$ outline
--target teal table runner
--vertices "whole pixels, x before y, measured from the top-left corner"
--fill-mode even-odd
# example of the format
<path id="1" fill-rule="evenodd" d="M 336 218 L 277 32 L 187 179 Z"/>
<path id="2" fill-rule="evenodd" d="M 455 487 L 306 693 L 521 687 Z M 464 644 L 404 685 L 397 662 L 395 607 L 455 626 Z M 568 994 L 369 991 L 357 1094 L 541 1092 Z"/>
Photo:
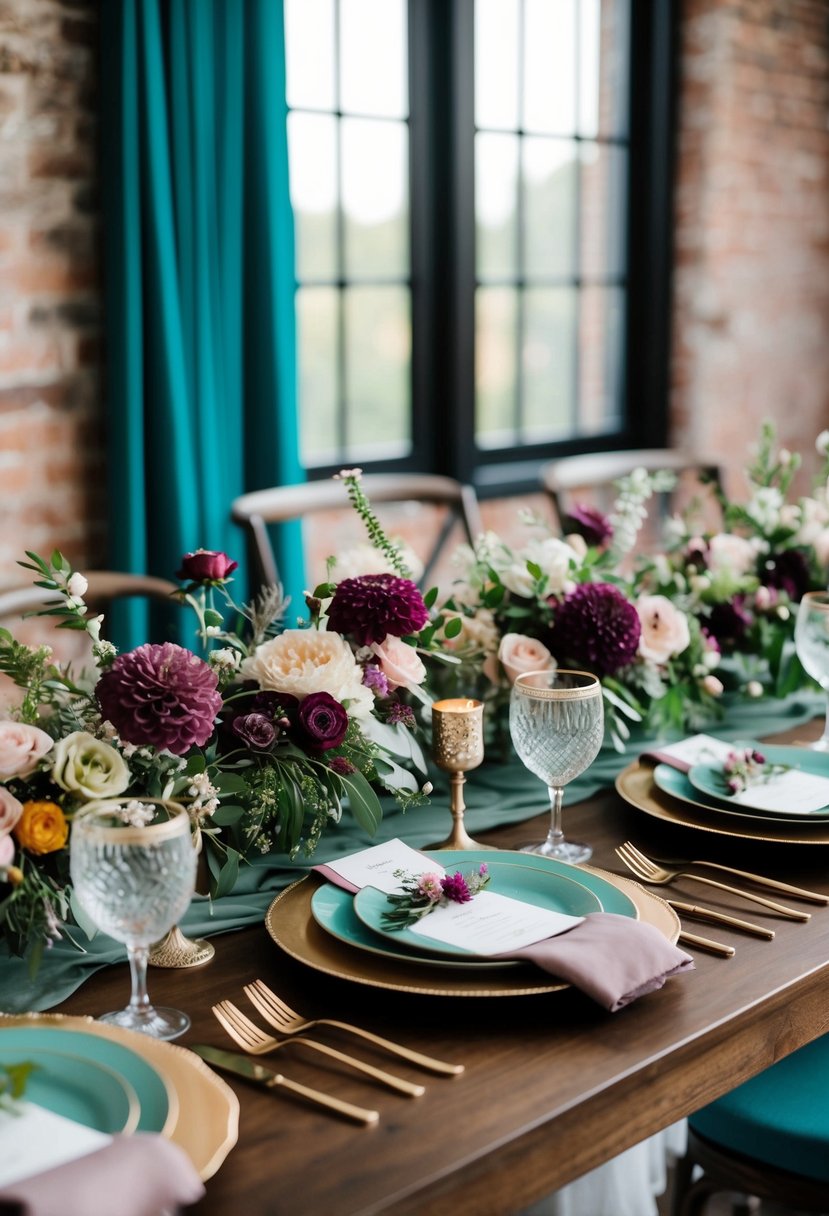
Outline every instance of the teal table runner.
<path id="1" fill-rule="evenodd" d="M 283 856 L 261 856 L 242 868 L 234 893 L 215 902 L 197 896 L 181 924 L 187 936 L 211 936 L 260 922 L 275 893 L 306 872 L 311 864 L 326 861 L 396 836 L 419 848 L 446 836 L 452 824 L 448 809 L 448 784 L 442 774 L 434 774 L 435 789 L 429 805 L 403 813 L 389 799 L 384 807 L 384 818 L 375 838 L 368 837 L 348 816 L 322 840 L 312 860 L 301 858 L 292 863 Z M 37 976 L 31 981 L 25 960 L 14 958 L 0 945 L 0 1009 L 7 1012 L 41 1011 L 59 1004 L 101 967 L 125 960 L 125 948 L 102 934 L 87 943 L 81 930 L 73 929 L 76 938 L 84 943 L 84 954 L 67 941 L 57 941 L 45 955 Z M 514 760 L 504 764 L 487 763 L 470 775 L 464 792 L 468 809 L 465 820 L 471 834 L 523 821 L 538 814 L 546 808 L 546 795 L 539 781 Z M 781 701 L 728 702 L 724 718 L 710 728 L 710 732 L 723 739 L 758 738 L 805 724 L 824 711 L 823 696 L 804 692 Z M 641 752 L 650 749 L 658 740 L 641 734 L 631 741 L 624 755 L 605 747 L 585 775 L 568 785 L 567 800 L 569 805 L 611 786 L 617 774 Z"/>

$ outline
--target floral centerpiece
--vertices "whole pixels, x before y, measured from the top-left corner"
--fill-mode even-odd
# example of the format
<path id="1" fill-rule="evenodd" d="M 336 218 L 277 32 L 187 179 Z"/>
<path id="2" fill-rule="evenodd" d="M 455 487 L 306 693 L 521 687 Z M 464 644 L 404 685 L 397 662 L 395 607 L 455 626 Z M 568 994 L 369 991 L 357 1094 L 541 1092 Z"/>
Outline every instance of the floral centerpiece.
<path id="1" fill-rule="evenodd" d="M 200 550 L 182 558 L 178 598 L 195 610 L 200 653 L 172 642 L 148 643 L 121 655 L 101 634 L 102 617 L 89 615 L 84 599 L 89 584 L 57 551 L 48 562 L 32 552 L 22 565 L 36 574 L 36 584 L 53 597 L 43 611 L 61 627 L 86 631 L 92 639 L 92 669 L 79 675 L 55 661 L 50 646 L 27 646 L 0 629 L 0 671 L 21 690 L 17 704 L 8 705 L 0 722 L 0 933 L 14 953 L 29 953 L 35 967 L 44 947 L 61 935 L 76 939 L 72 925 L 85 923 L 73 900 L 69 876 L 69 845 L 73 816 L 92 799 L 168 797 L 186 805 L 211 873 L 211 895 L 222 895 L 232 889 L 244 858 L 261 852 L 312 853 L 323 832 L 347 809 L 370 834 L 383 814 L 375 786 L 391 793 L 404 808 L 424 799 L 425 762 L 414 732 L 414 716 L 397 691 L 420 684 L 422 665 L 413 644 L 429 613 L 416 586 L 403 576 L 345 580 L 328 600 L 308 596 L 309 619 L 290 629 L 283 625 L 286 605 L 279 588 L 268 588 L 250 605 L 235 604 L 229 587 L 236 563 L 222 553 Z"/>

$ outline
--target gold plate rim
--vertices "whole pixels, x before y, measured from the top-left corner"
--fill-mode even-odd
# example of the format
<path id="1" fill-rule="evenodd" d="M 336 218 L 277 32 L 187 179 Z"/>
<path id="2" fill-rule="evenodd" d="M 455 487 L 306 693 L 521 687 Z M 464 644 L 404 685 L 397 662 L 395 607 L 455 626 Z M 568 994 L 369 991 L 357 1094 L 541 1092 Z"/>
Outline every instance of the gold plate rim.
<path id="1" fill-rule="evenodd" d="M 687 804 L 660 790 L 653 779 L 653 767 L 636 759 L 618 775 L 615 782 L 616 790 L 626 802 L 642 812 L 662 821 L 713 834 L 768 843 L 829 845 L 829 825 L 804 824 L 802 833 L 791 835 L 793 824 L 787 822 L 786 830 L 768 831 L 766 820 L 762 829 L 754 829 L 753 824 L 741 820 L 741 829 L 707 822 L 701 817 L 683 809 Z"/>
<path id="2" fill-rule="evenodd" d="M 169 1116 L 161 1133 L 188 1154 L 202 1181 L 206 1181 L 216 1173 L 238 1140 L 240 1104 L 236 1094 L 202 1059 L 184 1047 L 100 1022 L 91 1017 L 56 1013 L 9 1014 L 0 1012 L 0 1025 L 55 1025 L 117 1041 L 142 1057 L 157 1071 L 171 1096 L 171 1109 L 174 1121 Z M 214 1144 L 209 1141 L 209 1122 L 205 1117 L 211 1095 L 222 1104 L 222 1133 Z M 183 1101 L 180 1086 L 190 1088 L 195 1080 L 202 1099 L 197 1103 Z M 194 1109 L 199 1111 L 198 1121 L 194 1116 Z M 216 1104 L 213 1108 L 218 1117 L 219 1109 Z"/>
<path id="3" fill-rule="evenodd" d="M 412 980 L 409 965 L 361 951 L 327 935 L 311 917 L 310 902 L 312 894 L 325 880 L 321 875 L 309 874 L 295 882 L 277 895 L 268 908 L 264 924 L 273 941 L 288 955 L 304 965 L 329 976 L 375 988 L 432 996 L 465 997 L 508 997 L 546 994 L 566 990 L 572 986 L 562 981 L 517 983 L 511 974 L 482 981 L 480 972 L 464 973 L 462 969 L 436 969 L 430 976 L 428 967 L 418 965 L 416 972 L 419 982 Z M 631 879 L 591 866 L 579 868 L 601 877 L 624 892 L 634 903 L 640 920 L 653 924 L 671 943 L 676 943 L 680 930 L 680 919 L 664 900 Z M 528 967 L 527 974 L 538 974 Z"/>

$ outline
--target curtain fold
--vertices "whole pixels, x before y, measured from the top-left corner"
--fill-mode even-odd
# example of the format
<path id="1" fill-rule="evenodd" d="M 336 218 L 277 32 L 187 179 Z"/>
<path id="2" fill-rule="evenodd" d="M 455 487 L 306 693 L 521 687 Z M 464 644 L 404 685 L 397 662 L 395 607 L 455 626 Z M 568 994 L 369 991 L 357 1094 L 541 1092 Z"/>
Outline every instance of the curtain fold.
<path id="1" fill-rule="evenodd" d="M 245 595 L 243 535 L 229 520 L 230 501 L 244 491 L 301 481 L 296 410 L 294 235 L 288 188 L 283 0 L 112 0 L 101 7 L 103 41 L 102 90 L 107 363 L 106 392 L 111 501 L 110 566 L 172 577 L 184 552 L 200 547 L 224 550 L 241 561 L 236 585 Z M 277 560 L 295 607 L 304 581 L 298 524 L 276 536 Z M 136 645 L 148 638 L 147 607 L 133 602 L 118 619 L 119 644 Z"/>

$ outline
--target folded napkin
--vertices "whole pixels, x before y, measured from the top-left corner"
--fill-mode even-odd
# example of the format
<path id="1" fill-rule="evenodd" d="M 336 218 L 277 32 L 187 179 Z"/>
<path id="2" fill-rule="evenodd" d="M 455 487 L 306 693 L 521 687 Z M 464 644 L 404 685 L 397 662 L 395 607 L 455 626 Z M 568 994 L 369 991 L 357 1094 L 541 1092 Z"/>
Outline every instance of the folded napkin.
<path id="1" fill-rule="evenodd" d="M 696 734 L 677 743 L 669 744 L 662 748 L 653 749 L 642 753 L 641 758 L 666 764 L 684 773 L 688 773 L 694 765 L 700 762 L 725 761 L 734 749 L 734 745 L 706 734 Z"/>
<path id="2" fill-rule="evenodd" d="M 614 1012 L 649 992 L 657 990 L 672 976 L 695 968 L 692 957 L 672 944 L 652 925 L 613 913 L 589 913 L 579 924 L 563 933 L 495 958 L 532 962 L 542 969 L 569 982 L 609 1011 Z M 312 868 L 340 888 L 356 893 L 360 888 L 344 878 L 328 865 L 320 864 Z"/>
<path id="3" fill-rule="evenodd" d="M 189 1157 L 177 1146 L 159 1134 L 139 1133 L 130 1136 L 118 1136 L 104 1148 L 42 1173 L 29 1177 L 0 1190 L 0 1216 L 159 1216 L 195 1202 L 204 1195 L 204 1187 Z"/>

